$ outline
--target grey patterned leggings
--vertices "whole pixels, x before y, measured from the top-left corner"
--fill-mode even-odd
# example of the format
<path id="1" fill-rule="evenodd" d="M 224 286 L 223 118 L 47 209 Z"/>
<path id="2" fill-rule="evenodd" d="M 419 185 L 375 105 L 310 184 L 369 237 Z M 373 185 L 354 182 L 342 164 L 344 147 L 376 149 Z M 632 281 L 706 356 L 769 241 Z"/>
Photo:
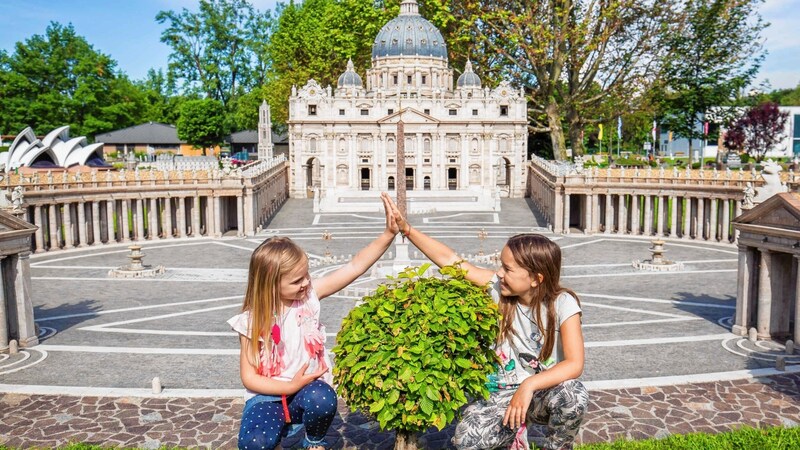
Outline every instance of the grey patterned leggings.
<path id="1" fill-rule="evenodd" d="M 526 422 L 547 425 L 545 449 L 572 449 L 574 440 L 578 431 L 588 404 L 588 394 L 582 383 L 576 380 L 568 380 L 551 388 L 535 392 L 527 413 Z M 491 394 L 489 400 L 480 400 L 471 404 L 464 410 L 463 418 L 456 428 L 452 442 L 460 450 L 492 449 L 509 446 L 514 440 L 516 431 L 502 425 L 502 420 L 515 390 L 501 390 Z"/>

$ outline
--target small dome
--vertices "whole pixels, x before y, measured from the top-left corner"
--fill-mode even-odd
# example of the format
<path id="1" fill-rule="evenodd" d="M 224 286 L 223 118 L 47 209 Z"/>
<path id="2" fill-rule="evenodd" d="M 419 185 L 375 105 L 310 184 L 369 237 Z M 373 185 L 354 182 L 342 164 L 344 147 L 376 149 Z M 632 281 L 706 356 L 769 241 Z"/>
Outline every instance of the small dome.
<path id="1" fill-rule="evenodd" d="M 361 88 L 362 86 L 362 80 L 360 76 L 355 72 L 353 62 L 349 58 L 346 71 L 338 78 L 337 85 L 338 88 L 354 87 Z"/>
<path id="2" fill-rule="evenodd" d="M 440 32 L 434 25 L 419 14 L 417 0 L 402 0 L 400 14 L 385 25 L 375 38 L 372 49 L 372 58 L 399 56 L 427 56 L 441 58 L 447 60 L 447 51 L 444 39 Z"/>
<path id="3" fill-rule="evenodd" d="M 466 63 L 464 72 L 461 74 L 457 80 L 457 88 L 481 88 L 481 81 L 478 75 L 473 72 L 471 62 L 469 59 Z"/>

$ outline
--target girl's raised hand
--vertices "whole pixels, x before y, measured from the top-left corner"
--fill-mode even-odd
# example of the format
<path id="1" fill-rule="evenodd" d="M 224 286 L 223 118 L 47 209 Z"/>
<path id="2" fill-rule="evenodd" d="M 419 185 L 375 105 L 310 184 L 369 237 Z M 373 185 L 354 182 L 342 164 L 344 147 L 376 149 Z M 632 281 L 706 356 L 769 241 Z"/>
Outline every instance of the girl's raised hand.
<path id="1" fill-rule="evenodd" d="M 402 215 L 399 209 L 395 203 L 391 198 L 388 193 L 384 192 L 381 194 L 387 214 L 387 228 L 390 217 L 391 214 L 391 219 L 395 226 L 397 231 L 394 231 L 395 233 L 407 230 L 408 225 L 405 219 Z"/>
<path id="2" fill-rule="evenodd" d="M 387 192 L 382 192 L 381 197 L 383 204 L 386 216 L 386 229 L 395 235 L 402 229 L 399 222 L 395 219 L 399 214 L 399 210 L 397 210 L 397 207 L 390 197 Z"/>

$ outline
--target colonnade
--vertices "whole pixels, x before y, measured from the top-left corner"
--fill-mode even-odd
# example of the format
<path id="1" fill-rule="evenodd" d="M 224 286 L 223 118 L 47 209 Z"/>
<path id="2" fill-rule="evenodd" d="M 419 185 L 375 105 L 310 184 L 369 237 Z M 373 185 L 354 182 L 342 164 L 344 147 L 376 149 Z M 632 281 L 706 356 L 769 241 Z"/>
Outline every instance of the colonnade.
<path id="1" fill-rule="evenodd" d="M 566 234 L 577 231 L 588 234 L 606 234 L 652 236 L 723 242 L 731 242 L 736 238 L 731 221 L 740 214 L 745 185 L 751 179 L 749 173 L 743 178 L 705 177 L 703 173 L 638 171 L 627 170 L 628 174 L 606 170 L 577 173 L 568 172 L 560 173 L 551 167 L 533 162 L 529 165 L 528 180 L 528 193 L 537 208 L 554 232 Z"/>
<path id="2" fill-rule="evenodd" d="M 137 174 L 135 181 L 88 183 L 69 182 L 49 184 L 45 186 L 25 186 L 26 219 L 37 227 L 31 247 L 36 252 L 136 241 L 199 237 L 220 237 L 235 230 L 237 236 L 254 235 L 279 208 L 287 198 L 287 166 L 284 158 L 274 161 L 260 161 L 239 173 L 222 176 L 193 172 L 189 175 L 181 174 L 161 183 L 149 183 Z"/>

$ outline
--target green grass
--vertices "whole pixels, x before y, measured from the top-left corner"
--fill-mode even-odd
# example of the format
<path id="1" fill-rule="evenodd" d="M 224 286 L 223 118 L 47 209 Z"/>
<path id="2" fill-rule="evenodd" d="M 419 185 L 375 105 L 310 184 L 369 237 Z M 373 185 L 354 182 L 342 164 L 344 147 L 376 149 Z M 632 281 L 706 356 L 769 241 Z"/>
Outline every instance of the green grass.
<path id="1" fill-rule="evenodd" d="M 741 450 L 757 449 L 772 450 L 787 450 L 800 448 L 800 427 L 788 428 L 779 427 L 760 429 L 746 427 L 732 431 L 716 434 L 695 433 L 684 435 L 672 435 L 662 439 L 650 439 L 638 441 L 621 440 L 610 443 L 598 443 L 575 446 L 579 450 Z"/>

